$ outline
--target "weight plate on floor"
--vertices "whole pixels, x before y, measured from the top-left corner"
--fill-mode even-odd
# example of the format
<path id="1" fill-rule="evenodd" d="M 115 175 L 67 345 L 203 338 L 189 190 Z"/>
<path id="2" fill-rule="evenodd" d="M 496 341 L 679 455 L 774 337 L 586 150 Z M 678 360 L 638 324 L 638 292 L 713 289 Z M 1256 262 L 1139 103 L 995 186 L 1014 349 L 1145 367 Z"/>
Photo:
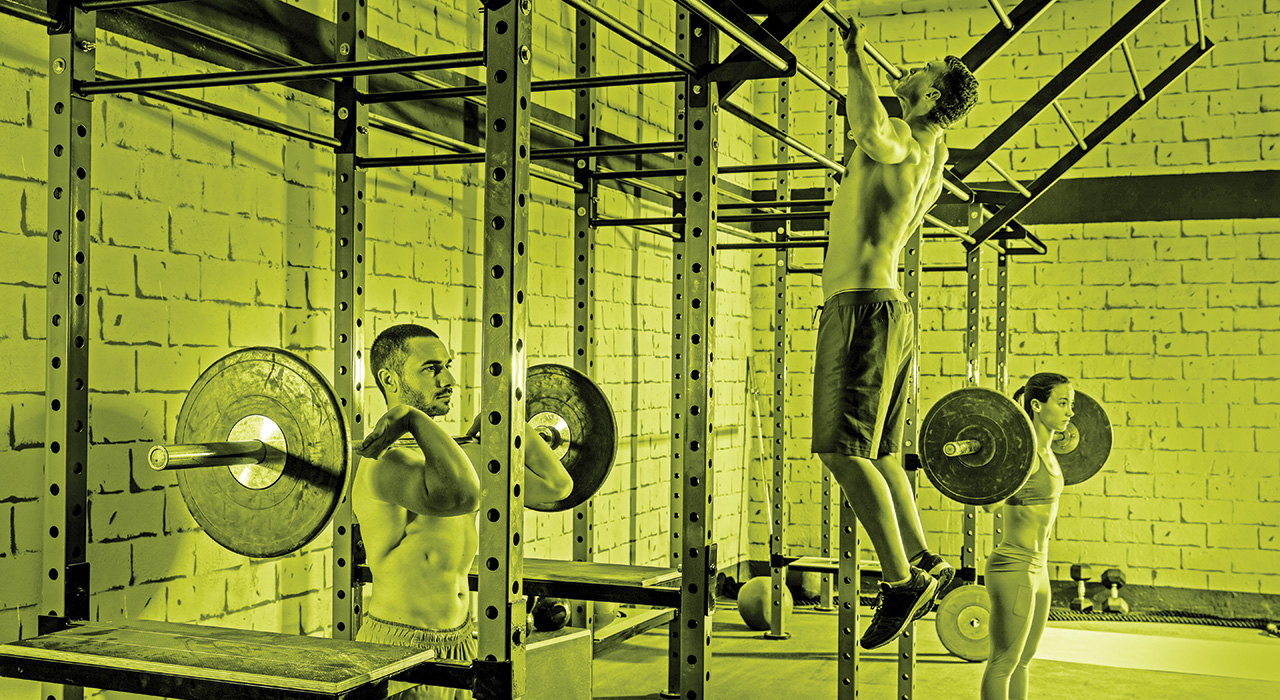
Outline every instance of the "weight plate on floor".
<path id="1" fill-rule="evenodd" d="M 952 654 L 969 661 L 985 661 L 989 654 L 989 632 L 990 602 L 985 586 L 967 585 L 955 589 L 944 598 L 936 609 L 935 626 L 939 639 Z"/>
<path id="2" fill-rule="evenodd" d="M 1050 444 L 1062 469 L 1065 485 L 1071 485 L 1083 482 L 1095 475 L 1104 466 L 1112 447 L 1112 428 L 1105 410 L 1096 400 L 1082 392 L 1076 391 L 1073 417 L 1065 430 L 1056 434 Z"/>
<path id="3" fill-rule="evenodd" d="M 533 509 L 550 512 L 569 510 L 588 500 L 603 486 L 612 468 L 616 452 L 617 434 L 615 419 L 608 399 L 598 386 L 585 375 L 570 367 L 554 364 L 541 364 L 529 368 L 526 380 L 526 418 L 543 436 L 573 479 L 573 490 L 566 498 L 551 504 L 544 504 Z"/>
<path id="4" fill-rule="evenodd" d="M 1006 499 L 1023 486 L 1031 474 L 1035 456 L 1034 432 L 1029 417 L 1015 402 L 996 391 L 972 386 L 948 393 L 935 403 L 922 421 L 919 439 L 919 455 L 921 463 L 931 482 L 946 496 L 962 503 L 977 505 L 992 503 Z M 950 441 L 975 439 L 982 444 L 978 452 L 950 457 L 944 454 L 944 446 Z"/>
<path id="5" fill-rule="evenodd" d="M 259 439 L 271 446 L 272 457 L 260 466 L 182 468 L 176 478 L 189 511 L 210 537 L 228 549 L 249 557 L 274 557 L 293 552 L 310 542 L 327 524 L 340 501 L 349 468 L 350 450 L 344 414 L 329 384 L 308 362 L 289 352 L 271 348 L 253 348 L 231 352 L 202 373 L 189 392 L 178 415 L 175 437 L 177 444 Z"/>

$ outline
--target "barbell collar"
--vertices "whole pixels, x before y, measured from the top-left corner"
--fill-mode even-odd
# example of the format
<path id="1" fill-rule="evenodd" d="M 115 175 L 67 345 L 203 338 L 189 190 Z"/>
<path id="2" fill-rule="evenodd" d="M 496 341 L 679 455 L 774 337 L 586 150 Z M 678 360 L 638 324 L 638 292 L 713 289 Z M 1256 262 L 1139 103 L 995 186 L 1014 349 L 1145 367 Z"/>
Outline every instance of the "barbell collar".
<path id="1" fill-rule="evenodd" d="M 152 469 L 157 471 L 209 467 L 263 464 L 267 458 L 267 445 L 261 440 L 213 442 L 153 446 L 148 453 L 148 462 Z"/>
<path id="2" fill-rule="evenodd" d="M 953 457 L 975 453 L 981 450 L 982 446 L 980 441 L 972 439 L 966 440 L 959 440 L 946 443 L 943 446 L 943 454 L 949 457 Z"/>

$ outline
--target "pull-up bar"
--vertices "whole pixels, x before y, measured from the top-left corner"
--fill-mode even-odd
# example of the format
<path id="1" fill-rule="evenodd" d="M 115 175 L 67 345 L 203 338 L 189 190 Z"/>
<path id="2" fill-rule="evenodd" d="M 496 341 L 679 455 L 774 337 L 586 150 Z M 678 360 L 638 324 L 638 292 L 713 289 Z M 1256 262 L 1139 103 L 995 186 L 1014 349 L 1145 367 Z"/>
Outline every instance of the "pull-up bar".
<path id="1" fill-rule="evenodd" d="M 871 43 L 864 40 L 863 47 L 869 56 L 883 69 L 896 80 L 901 79 L 903 75 L 902 71 L 886 59 Z M 843 34 L 847 34 L 851 28 L 851 22 L 847 19 L 833 6 L 829 3 L 825 3 L 821 9 L 837 24 Z"/>
<path id="2" fill-rule="evenodd" d="M 1012 30 L 1014 26 L 1011 20 L 999 1 L 1000 0 L 988 0 L 988 3 L 996 14 L 1003 26 L 1007 29 Z"/>

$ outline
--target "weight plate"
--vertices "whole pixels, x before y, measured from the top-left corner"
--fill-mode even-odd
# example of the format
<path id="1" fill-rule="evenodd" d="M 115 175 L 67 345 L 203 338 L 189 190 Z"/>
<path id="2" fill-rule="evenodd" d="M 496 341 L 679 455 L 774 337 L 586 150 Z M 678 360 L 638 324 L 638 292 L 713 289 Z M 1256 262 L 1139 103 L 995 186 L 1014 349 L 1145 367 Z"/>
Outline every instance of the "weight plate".
<path id="1" fill-rule="evenodd" d="M 985 661 L 989 655 L 989 630 L 990 602 L 985 586 L 967 585 L 956 589 L 947 595 L 937 607 L 935 625 L 938 636 L 947 650 L 959 657 L 969 661 Z"/>
<path id="2" fill-rule="evenodd" d="M 541 364 L 529 368 L 526 380 L 526 418 L 551 437 L 551 446 L 574 481 L 573 491 L 566 498 L 551 504 L 544 504 L 533 509 L 549 512 L 569 510 L 588 500 L 603 486 L 612 468 L 616 452 L 617 436 L 615 419 L 608 399 L 598 386 L 585 375 L 570 367 L 554 364 Z"/>
<path id="3" fill-rule="evenodd" d="M 179 470 L 176 479 L 190 513 L 210 537 L 228 549 L 249 557 L 274 557 L 293 552 L 310 542 L 327 524 L 340 500 L 349 469 L 350 449 L 344 415 L 328 382 L 308 363 L 292 353 L 272 348 L 253 348 L 231 352 L 204 371 L 189 391 L 178 416 L 175 438 L 178 444 L 258 439 L 282 449 L 262 467 L 204 467 Z M 246 432 L 262 430 L 263 434 L 253 439 Z"/>
<path id="4" fill-rule="evenodd" d="M 1105 410 L 1096 400 L 1083 392 L 1075 391 L 1074 415 L 1066 430 L 1056 434 L 1050 445 L 1062 469 L 1065 485 L 1071 485 L 1083 482 L 1095 475 L 1104 466 L 1112 447 L 1112 428 Z"/>
<path id="5" fill-rule="evenodd" d="M 935 403 L 923 420 L 919 438 L 920 461 L 931 482 L 946 496 L 962 503 L 980 505 L 1004 500 L 1018 491 L 1029 478 L 1034 464 L 1035 448 L 1034 432 L 1029 418 L 1015 402 L 996 391 L 978 387 L 972 387 L 951 392 Z M 976 453 L 949 457 L 943 453 L 944 445 L 949 441 L 976 439 L 982 444 Z"/>

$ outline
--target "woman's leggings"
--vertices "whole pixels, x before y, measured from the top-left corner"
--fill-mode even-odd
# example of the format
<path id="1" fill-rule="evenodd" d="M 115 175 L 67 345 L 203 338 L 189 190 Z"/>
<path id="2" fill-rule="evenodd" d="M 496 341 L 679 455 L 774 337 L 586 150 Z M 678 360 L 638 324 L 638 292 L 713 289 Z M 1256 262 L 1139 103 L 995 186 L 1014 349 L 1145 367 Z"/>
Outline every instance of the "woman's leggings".
<path id="1" fill-rule="evenodd" d="M 1048 554 L 1002 543 L 996 547 L 987 561 L 985 583 L 991 604 L 989 624 L 990 655 L 982 679 L 981 700 L 1026 700 L 1028 692 L 1028 667 L 1035 653 L 1047 619 L 1050 600 L 1050 584 L 1046 563 Z"/>

